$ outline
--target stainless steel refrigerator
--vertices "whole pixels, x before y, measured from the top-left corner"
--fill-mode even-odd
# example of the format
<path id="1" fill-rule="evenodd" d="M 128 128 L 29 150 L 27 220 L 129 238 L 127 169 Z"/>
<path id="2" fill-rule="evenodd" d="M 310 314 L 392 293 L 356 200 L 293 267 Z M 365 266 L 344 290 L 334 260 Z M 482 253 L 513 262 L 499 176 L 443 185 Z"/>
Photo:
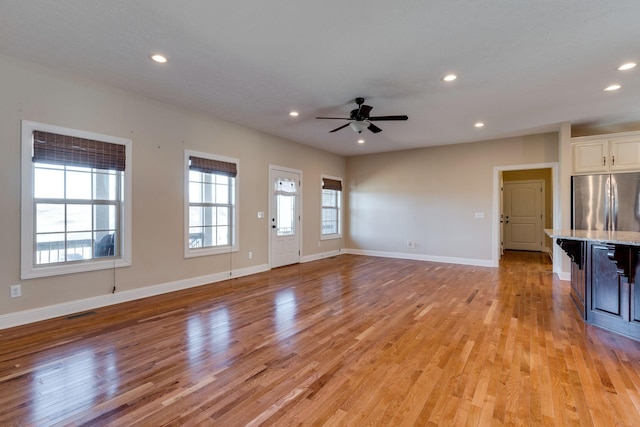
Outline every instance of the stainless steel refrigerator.
<path id="1" fill-rule="evenodd" d="M 572 176 L 572 228 L 584 230 L 640 231 L 640 173 L 618 173 L 612 174 Z"/>

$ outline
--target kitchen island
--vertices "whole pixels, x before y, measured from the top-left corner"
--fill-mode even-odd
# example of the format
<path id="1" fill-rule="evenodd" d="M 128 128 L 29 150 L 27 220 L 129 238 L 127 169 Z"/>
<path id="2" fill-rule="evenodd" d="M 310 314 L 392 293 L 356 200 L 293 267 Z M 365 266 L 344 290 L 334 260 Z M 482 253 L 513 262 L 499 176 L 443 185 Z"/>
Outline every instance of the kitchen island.
<path id="1" fill-rule="evenodd" d="M 546 234 L 555 239 L 557 244 L 571 257 L 571 296 L 583 319 L 587 322 L 627 336 L 640 341 L 640 286 L 636 286 L 636 277 L 640 277 L 640 232 L 569 230 L 547 230 Z"/>

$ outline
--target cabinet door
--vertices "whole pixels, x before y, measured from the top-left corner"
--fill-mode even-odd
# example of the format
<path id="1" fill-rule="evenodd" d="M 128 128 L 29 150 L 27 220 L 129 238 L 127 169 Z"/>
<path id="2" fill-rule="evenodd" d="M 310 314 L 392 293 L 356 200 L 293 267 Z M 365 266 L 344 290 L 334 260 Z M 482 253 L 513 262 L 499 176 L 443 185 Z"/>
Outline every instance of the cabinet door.
<path id="1" fill-rule="evenodd" d="M 622 333 L 628 334 L 629 316 L 629 285 L 618 273 L 616 264 L 607 256 L 609 249 L 606 245 L 596 244 L 590 244 L 590 254 L 589 294 L 590 300 L 588 304 L 589 309 L 587 317 L 590 322 Z"/>
<path id="2" fill-rule="evenodd" d="M 620 276 L 618 274 L 616 265 L 607 256 L 608 249 L 606 246 L 592 245 L 591 262 L 592 267 L 591 288 L 592 294 L 591 309 L 616 316 L 621 316 L 622 312 L 622 303 L 620 298 L 621 290 Z"/>
<path id="3" fill-rule="evenodd" d="M 610 164 L 610 170 L 615 171 L 625 171 L 640 170 L 640 137 L 636 136 L 631 137 L 615 138 L 610 141 L 610 155 L 611 159 Z"/>
<path id="4" fill-rule="evenodd" d="M 599 140 L 595 141 L 574 143 L 572 148 L 573 150 L 573 164 L 574 174 L 598 172 L 606 172 L 608 169 L 608 140 Z"/>

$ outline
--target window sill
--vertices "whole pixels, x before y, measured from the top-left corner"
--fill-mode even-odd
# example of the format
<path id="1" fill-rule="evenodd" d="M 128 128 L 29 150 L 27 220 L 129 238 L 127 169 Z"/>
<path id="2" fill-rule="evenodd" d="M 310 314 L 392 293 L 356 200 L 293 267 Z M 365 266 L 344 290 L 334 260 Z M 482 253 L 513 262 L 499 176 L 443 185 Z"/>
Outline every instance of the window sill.
<path id="1" fill-rule="evenodd" d="M 205 256 L 235 253 L 239 251 L 239 247 L 224 247 L 222 248 L 213 248 L 191 249 L 186 249 L 185 251 L 184 258 L 192 258 Z"/>
<path id="2" fill-rule="evenodd" d="M 320 240 L 322 241 L 325 240 L 330 240 L 341 239 L 343 235 L 339 234 L 332 234 L 330 235 L 322 235 Z"/>
<path id="3" fill-rule="evenodd" d="M 21 272 L 21 280 L 47 277 L 61 275 L 102 270 L 109 269 L 127 267 L 131 266 L 131 262 L 123 259 L 110 259 L 108 260 L 101 260 L 97 261 L 93 260 L 84 262 L 71 263 L 62 265 L 57 265 L 33 267 L 27 269 Z"/>

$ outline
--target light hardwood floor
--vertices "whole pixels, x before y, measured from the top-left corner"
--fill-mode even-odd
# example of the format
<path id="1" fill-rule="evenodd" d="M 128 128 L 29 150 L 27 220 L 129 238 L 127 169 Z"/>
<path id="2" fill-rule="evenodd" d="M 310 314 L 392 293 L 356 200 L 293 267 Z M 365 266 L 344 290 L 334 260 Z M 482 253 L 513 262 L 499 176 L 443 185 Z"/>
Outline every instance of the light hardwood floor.
<path id="1" fill-rule="evenodd" d="M 309 425 L 320 426 L 561 425 L 640 426 L 640 343 L 582 323 L 568 295 L 569 285 L 553 276 L 547 255 L 508 251 L 499 269 L 349 255 L 276 269 L 269 272 L 110 307 L 80 317 L 59 319 L 0 331 L 0 426 L 27 425 L 206 426 Z"/>

